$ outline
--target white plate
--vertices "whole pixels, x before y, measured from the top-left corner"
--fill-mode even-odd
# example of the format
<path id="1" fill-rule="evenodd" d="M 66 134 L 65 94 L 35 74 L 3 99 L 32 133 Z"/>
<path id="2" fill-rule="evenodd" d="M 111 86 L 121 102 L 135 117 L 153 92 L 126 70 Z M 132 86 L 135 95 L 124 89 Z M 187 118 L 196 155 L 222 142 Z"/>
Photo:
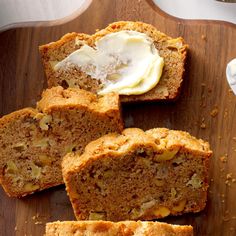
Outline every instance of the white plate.
<path id="1" fill-rule="evenodd" d="M 71 20 L 79 15 L 88 8 L 92 1 L 93 0 L 0 0 L 0 31 L 1 31 L 16 27 L 28 26 L 47 25 L 47 26 L 52 25 L 63 23 L 67 21 Z"/>

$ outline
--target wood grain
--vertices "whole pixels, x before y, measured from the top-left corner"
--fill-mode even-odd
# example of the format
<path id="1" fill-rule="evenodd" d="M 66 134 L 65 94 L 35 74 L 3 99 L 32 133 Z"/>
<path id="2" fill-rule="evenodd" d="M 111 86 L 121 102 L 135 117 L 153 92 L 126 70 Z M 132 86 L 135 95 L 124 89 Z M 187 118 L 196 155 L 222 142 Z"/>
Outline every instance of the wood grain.
<path id="1" fill-rule="evenodd" d="M 181 224 L 190 224 L 194 226 L 195 235 L 206 236 L 236 236 L 236 184 L 230 181 L 230 186 L 225 184 L 227 173 L 233 173 L 233 178 L 236 178 L 236 141 L 232 139 L 236 134 L 236 97 L 229 89 L 225 76 L 225 70 L 227 62 L 236 56 L 236 27 L 231 24 L 209 21 L 184 21 L 169 16 L 161 12 L 151 1 L 139 0 L 95 0 L 86 12 L 76 19 L 64 25 L 45 28 L 25 28 L 7 31 L 0 35 L 0 114 L 3 115 L 26 106 L 34 106 L 45 84 L 44 74 L 38 52 L 38 45 L 56 40 L 66 33 L 71 31 L 90 33 L 94 33 L 96 29 L 104 28 L 109 23 L 120 20 L 138 20 L 153 24 L 160 30 L 173 37 L 182 36 L 190 46 L 190 50 L 186 68 L 187 68 L 184 84 L 180 98 L 174 103 L 161 103 L 127 105 L 123 107 L 123 114 L 127 128 L 133 126 L 145 129 L 156 127 L 164 127 L 189 131 L 191 134 L 209 141 L 214 152 L 214 156 L 211 162 L 210 175 L 212 179 L 207 206 L 203 212 L 196 214 L 189 214 L 179 217 L 168 217 L 162 221 Z M 13 235 L 20 236 L 24 235 L 33 236 L 43 235 L 45 222 L 56 220 L 73 220 L 74 216 L 63 186 L 59 186 L 22 199 L 9 199 L 1 188 L 0 193 L 0 235 L 9 236 Z M 219 113 L 214 117 L 209 115 L 215 107 Z M 225 155 L 227 160 L 224 164 L 219 158 Z"/>

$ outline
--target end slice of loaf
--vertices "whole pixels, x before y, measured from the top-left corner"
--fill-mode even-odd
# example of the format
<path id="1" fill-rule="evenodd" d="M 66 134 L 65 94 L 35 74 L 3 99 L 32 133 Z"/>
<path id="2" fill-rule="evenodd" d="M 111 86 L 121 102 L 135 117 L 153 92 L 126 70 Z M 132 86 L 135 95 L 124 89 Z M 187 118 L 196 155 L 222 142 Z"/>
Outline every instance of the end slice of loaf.
<path id="1" fill-rule="evenodd" d="M 151 38 L 153 39 L 155 46 L 159 52 L 160 56 L 164 58 L 164 63 L 165 63 L 162 76 L 157 86 L 145 94 L 139 95 L 121 96 L 121 101 L 124 102 L 149 101 L 158 100 L 172 100 L 176 99 L 180 91 L 180 88 L 183 81 L 184 68 L 188 46 L 186 45 L 181 37 L 177 38 L 172 38 L 159 31 L 153 26 L 142 22 L 120 21 L 111 24 L 106 28 L 92 35 L 76 33 L 68 33 L 59 40 L 39 47 L 49 87 L 60 85 L 66 87 L 78 87 L 96 93 L 100 88 L 99 82 L 87 75 L 77 68 L 65 71 L 55 71 L 54 68 L 55 64 L 67 57 L 70 54 L 85 44 L 90 46 L 94 46 L 96 41 L 105 35 L 123 30 L 131 30 L 147 34 Z"/>
<path id="2" fill-rule="evenodd" d="M 66 185 L 66 189 L 73 207 L 75 215 L 78 220 L 109 220 L 113 221 L 128 220 L 148 220 L 165 217 L 169 215 L 178 215 L 189 212 L 200 212 L 205 206 L 207 198 L 208 180 L 208 173 L 209 159 L 212 153 L 209 148 L 209 144 L 200 139 L 196 139 L 186 132 L 170 130 L 163 128 L 152 129 L 145 132 L 139 129 L 132 128 L 124 130 L 122 134 L 110 134 L 100 138 L 92 142 L 86 146 L 85 151 L 82 155 L 69 154 L 64 157 L 62 164 L 63 177 Z"/>
<path id="3" fill-rule="evenodd" d="M 165 223 L 155 222 L 129 221 L 117 222 L 117 223 L 106 221 L 67 221 L 63 222 L 57 221 L 58 222 L 46 223 L 46 232 L 45 236 L 77 236 L 81 235 L 106 236 L 142 236 L 193 236 L 193 230 L 192 226 L 188 226 L 172 225 Z"/>
<path id="4" fill-rule="evenodd" d="M 120 112 L 118 95 L 111 94 L 101 97 L 86 91 L 74 88 L 64 90 L 62 87 L 55 87 L 45 91 L 37 105 L 37 109 L 27 108 L 17 111 L 5 116 L 0 119 L 0 181 L 4 189 L 9 196 L 19 197 L 63 183 L 61 171 L 61 162 L 62 158 L 66 153 L 74 151 L 80 153 L 89 142 L 110 132 L 121 132 L 123 127 Z"/>

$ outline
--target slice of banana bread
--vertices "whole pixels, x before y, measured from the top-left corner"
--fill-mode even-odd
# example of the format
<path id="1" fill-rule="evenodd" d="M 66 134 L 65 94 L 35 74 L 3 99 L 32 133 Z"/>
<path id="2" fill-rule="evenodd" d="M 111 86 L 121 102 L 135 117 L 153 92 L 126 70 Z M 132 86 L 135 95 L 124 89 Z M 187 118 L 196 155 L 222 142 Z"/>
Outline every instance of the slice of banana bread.
<path id="1" fill-rule="evenodd" d="M 20 197 L 53 186 L 58 185 L 63 183 L 61 171 L 61 159 L 67 153 L 73 151 L 80 153 L 89 142 L 110 132 L 122 132 L 122 123 L 119 105 L 119 97 L 115 94 L 111 94 L 101 97 L 86 91 L 74 88 L 64 90 L 62 87 L 55 87 L 45 91 L 37 105 L 37 109 L 27 108 L 17 111 L 5 116 L 0 119 L 0 182 L 6 192 L 9 196 Z"/>
<path id="2" fill-rule="evenodd" d="M 137 222 L 133 221 L 129 221 L 117 222 L 116 223 L 107 221 L 67 221 L 63 222 L 57 221 L 58 222 L 46 223 L 46 232 L 45 236 L 80 236 L 85 235 L 100 236 L 132 236 L 130 235 L 137 236 L 193 236 L 193 230 L 192 226 L 188 226 L 172 225 L 166 223 L 154 222 L 143 222 L 139 221 Z"/>
<path id="3" fill-rule="evenodd" d="M 66 185 L 66 189 L 73 207 L 75 215 L 78 220 L 109 220 L 113 221 L 128 220 L 148 220 L 165 217 L 169 215 L 178 215 L 189 212 L 199 212 L 205 207 L 207 196 L 209 159 L 212 153 L 209 148 L 209 144 L 200 139 L 196 139 L 186 132 L 170 130 L 163 128 L 152 129 L 145 132 L 139 129 L 132 128 L 124 130 L 122 134 L 110 134 L 100 138 L 92 142 L 86 146 L 85 151 L 82 155 L 70 154 L 66 155 L 63 159 L 62 166 L 63 177 Z"/>
<path id="4" fill-rule="evenodd" d="M 141 95 L 121 95 L 121 102 L 149 101 L 156 100 L 171 100 L 175 99 L 179 93 L 183 78 L 185 60 L 188 46 L 186 45 L 181 37 L 174 39 L 160 32 L 154 27 L 152 25 L 141 22 L 122 21 L 110 24 L 108 27 L 92 35 L 73 33 L 68 33 L 59 40 L 39 47 L 49 87 L 60 85 L 64 87 L 77 87 L 94 92 L 101 90 L 101 81 L 96 80 L 82 71 L 77 67 L 73 67 L 69 70 L 55 70 L 54 67 L 56 64 L 64 59 L 69 55 L 84 45 L 94 46 L 96 41 L 106 35 L 112 33 L 124 30 L 130 30 L 144 33 L 152 39 L 156 48 L 159 52 L 160 56 L 164 58 L 164 67 L 161 79 L 155 87 L 149 91 Z"/>

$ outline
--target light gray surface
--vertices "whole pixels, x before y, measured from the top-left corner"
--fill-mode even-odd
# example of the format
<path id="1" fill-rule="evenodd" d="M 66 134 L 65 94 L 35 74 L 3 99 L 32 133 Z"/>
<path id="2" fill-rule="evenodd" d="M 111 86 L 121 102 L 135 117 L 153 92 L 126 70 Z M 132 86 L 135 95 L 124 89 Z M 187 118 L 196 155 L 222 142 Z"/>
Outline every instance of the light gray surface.
<path id="1" fill-rule="evenodd" d="M 179 18 L 188 19 L 197 19 L 218 20 L 230 22 L 236 24 L 236 4 L 234 3 L 226 3 L 213 0 L 153 0 L 158 7 L 167 13 L 171 15 Z"/>
<path id="2" fill-rule="evenodd" d="M 65 22 L 72 19 L 82 13 L 90 4 L 93 0 L 0 0 L 0 31 L 15 27 L 20 26 L 43 24 L 57 24 Z"/>

